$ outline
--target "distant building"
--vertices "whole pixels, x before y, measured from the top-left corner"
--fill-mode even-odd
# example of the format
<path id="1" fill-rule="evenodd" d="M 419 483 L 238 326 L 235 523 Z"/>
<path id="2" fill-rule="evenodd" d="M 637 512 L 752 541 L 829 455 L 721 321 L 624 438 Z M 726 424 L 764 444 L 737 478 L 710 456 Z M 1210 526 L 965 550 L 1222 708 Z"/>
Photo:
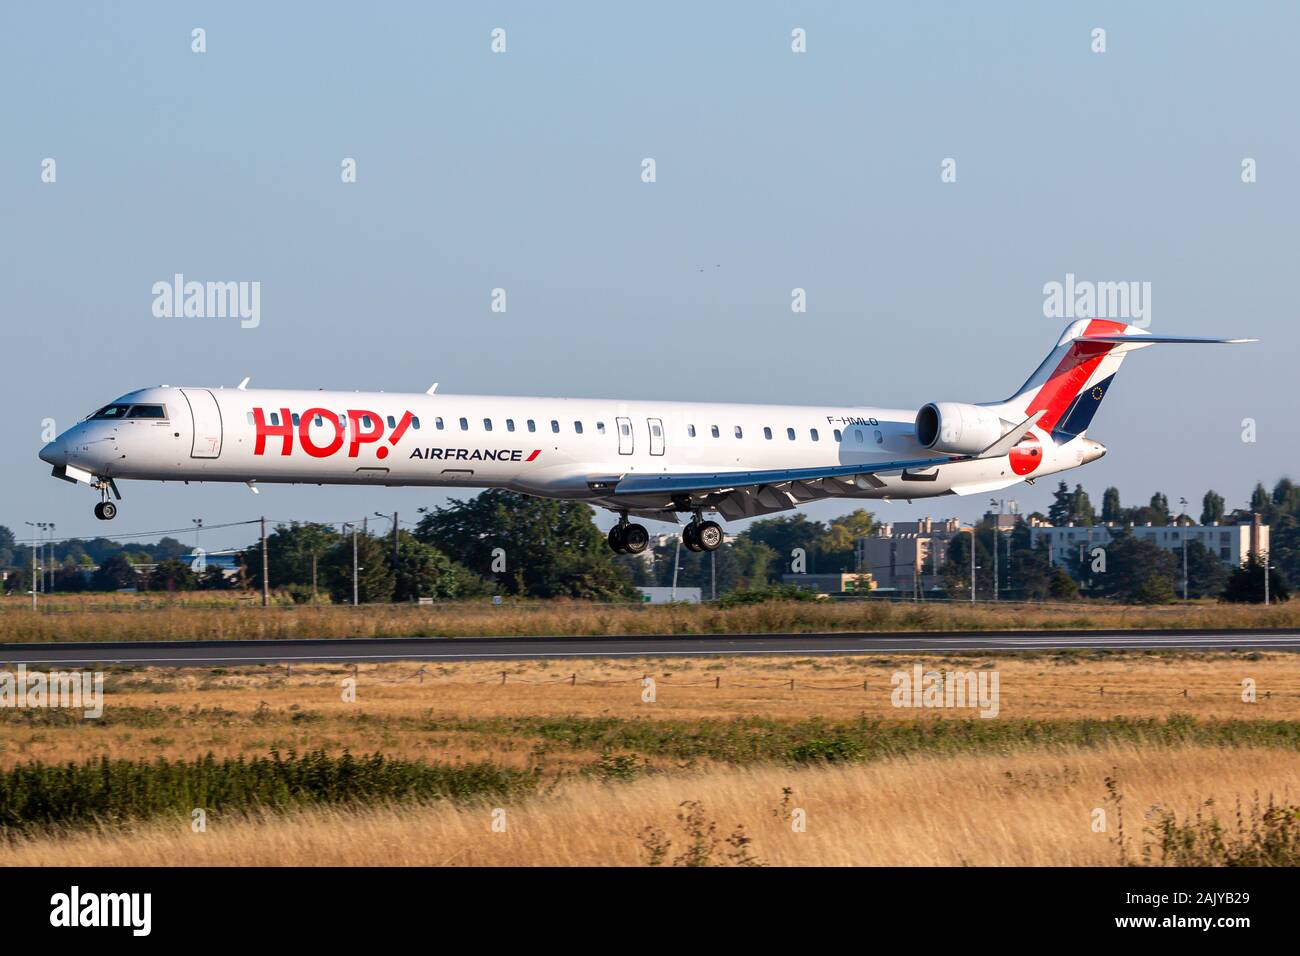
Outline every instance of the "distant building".
<path id="1" fill-rule="evenodd" d="M 673 587 L 664 587 L 644 586 L 638 588 L 644 603 L 655 604 L 663 604 L 675 602 L 701 603 L 703 590 L 699 587 L 677 587 L 674 594 Z"/>
<path id="2" fill-rule="evenodd" d="M 802 573 L 787 573 L 782 576 L 782 583 L 795 585 L 802 588 L 825 594 L 861 593 L 873 590 L 876 584 L 869 572 L 841 572 L 820 574 Z"/>
<path id="3" fill-rule="evenodd" d="M 1052 564 L 1065 564 L 1072 556 L 1076 559 L 1089 553 L 1094 546 L 1106 546 L 1115 534 L 1124 531 L 1173 551 L 1181 551 L 1184 544 L 1197 540 L 1229 567 L 1237 567 L 1244 564 L 1250 551 L 1260 553 L 1269 550 L 1269 527 L 1258 520 L 1230 525 L 1198 525 L 1184 514 L 1168 526 L 1140 525 L 1124 525 L 1113 522 L 1100 523 L 1089 526 L 1052 526 L 1035 519 L 1030 522 L 1031 543 L 1036 547 L 1042 541 L 1047 541 Z"/>
<path id="4" fill-rule="evenodd" d="M 908 593 L 943 589 L 942 570 L 950 543 L 955 536 L 971 531 L 969 526 L 963 526 L 957 518 L 941 519 L 924 518 L 916 521 L 875 524 L 869 536 L 858 539 L 855 550 L 856 567 L 872 576 L 876 588 Z M 1007 514 L 1006 518 L 1014 520 L 1014 516 Z"/>

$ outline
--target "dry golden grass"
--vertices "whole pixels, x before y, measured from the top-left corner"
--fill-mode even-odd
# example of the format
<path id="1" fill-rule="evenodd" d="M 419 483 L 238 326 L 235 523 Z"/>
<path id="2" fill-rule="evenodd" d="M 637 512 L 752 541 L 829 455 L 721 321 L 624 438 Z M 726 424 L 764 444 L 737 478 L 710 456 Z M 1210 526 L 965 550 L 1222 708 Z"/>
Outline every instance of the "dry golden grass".
<path id="1" fill-rule="evenodd" d="M 1046 605 L 967 605 L 961 602 L 916 604 L 887 602 L 779 601 L 728 608 L 695 605 L 602 605 L 576 601 L 553 601 L 542 604 L 493 606 L 485 602 L 467 602 L 428 607 L 405 605 L 252 607 L 246 599 L 224 598 L 225 603 L 210 607 L 194 596 L 168 601 L 150 595 L 98 595 L 91 597 L 52 597 L 35 613 L 21 598 L 0 598 L 0 642 L 333 638 L 342 637 L 616 635 L 922 630 L 1145 629 L 1300 627 L 1300 602 L 1269 607 L 1202 603 L 1141 607 L 1089 603 Z"/>
<path id="2" fill-rule="evenodd" d="M 660 721 L 728 720 L 741 715 L 788 721 L 811 719 L 850 720 L 862 716 L 907 721 L 969 716 L 970 712 L 901 710 L 891 705 L 891 674 L 919 662 L 925 670 L 995 669 L 999 674 L 1001 719 L 1063 719 L 1166 716 L 1173 714 L 1244 720 L 1300 720 L 1300 655 L 1276 653 L 1071 652 L 1053 655 L 948 658 L 901 654 L 884 657 L 664 659 L 452 663 L 437 665 L 403 662 L 359 665 L 356 702 L 344 702 L 342 682 L 354 672 L 350 665 L 308 665 L 207 670 L 156 668 L 111 672 L 103 721 L 7 720 L 0 724 L 0 767 L 30 760 L 57 762 L 103 756 L 126 758 L 189 758 L 211 751 L 220 756 L 266 753 L 270 748 L 384 753 L 390 757 L 456 761 L 489 760 L 511 767 L 533 766 L 536 740 L 475 729 L 430 731 L 429 720 L 529 717 L 644 718 Z M 547 754 L 548 768 L 560 771 L 591 762 L 599 753 L 580 749 Z M 656 680 L 656 702 L 643 703 L 640 677 L 649 674 Z M 1242 680 L 1256 681 L 1258 701 L 1242 702 Z M 503 665 L 509 682 L 500 684 Z"/>
<path id="3" fill-rule="evenodd" d="M 1113 746 L 1102 749 L 895 759 L 878 763 L 795 769 L 770 767 L 656 775 L 617 785 L 573 780 L 546 794 L 505 809 L 506 832 L 492 832 L 493 807 L 440 805 L 354 810 L 329 809 L 210 822 L 207 833 L 191 833 L 189 819 L 159 820 L 128 829 L 25 838 L 0 847 L 0 866 L 267 865 L 639 865 L 647 861 L 643 830 L 657 826 L 672 843 L 666 854 L 669 863 L 691 843 L 676 818 L 683 801 L 699 801 L 704 819 L 716 822 L 720 840 L 742 824 L 757 858 L 774 865 L 1107 865 L 1116 863 L 1114 812 L 1108 809 L 1108 833 L 1092 832 L 1093 810 L 1106 807 L 1105 776 L 1117 773 L 1125 800 L 1125 826 L 1132 839 L 1155 807 L 1186 814 L 1211 797 L 1229 819 L 1236 801 L 1269 794 L 1294 803 L 1300 778 L 1300 753 L 1279 751 L 1196 747 L 1169 749 Z M 788 808 L 806 811 L 806 832 L 795 832 L 782 805 L 783 787 L 793 790 Z"/>

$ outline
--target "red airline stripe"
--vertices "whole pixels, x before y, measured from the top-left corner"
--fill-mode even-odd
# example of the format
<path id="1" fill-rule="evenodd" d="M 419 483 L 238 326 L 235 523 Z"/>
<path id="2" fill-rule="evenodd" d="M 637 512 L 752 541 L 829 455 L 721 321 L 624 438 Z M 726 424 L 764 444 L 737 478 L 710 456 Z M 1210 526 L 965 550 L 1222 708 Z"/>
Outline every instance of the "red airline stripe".
<path id="1" fill-rule="evenodd" d="M 540 449 L 536 449 L 530 454 L 526 460 L 526 462 L 532 462 L 540 453 Z"/>
<path id="2" fill-rule="evenodd" d="M 1077 343 L 1072 343 L 1066 354 L 1041 388 L 1025 412 L 1027 418 L 1040 410 L 1047 410 L 1036 426 L 1049 433 L 1105 356 L 1114 346 L 1108 343 Z M 1091 320 L 1082 334 L 1118 334 L 1125 328 L 1124 323 L 1102 320 Z"/>

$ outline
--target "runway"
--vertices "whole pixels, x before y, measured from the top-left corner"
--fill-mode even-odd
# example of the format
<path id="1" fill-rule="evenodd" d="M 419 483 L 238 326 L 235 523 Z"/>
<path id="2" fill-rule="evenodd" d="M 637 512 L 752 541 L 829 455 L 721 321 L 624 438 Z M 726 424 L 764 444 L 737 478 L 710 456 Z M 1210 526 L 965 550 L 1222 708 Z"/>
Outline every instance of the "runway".
<path id="1" fill-rule="evenodd" d="M 981 654 L 991 652 L 1027 652 L 1072 649 L 1245 650 L 1300 651 L 1300 631 L 1282 630 L 1222 631 L 1208 630 L 1141 631 L 878 632 L 798 634 L 746 634 L 697 636 L 503 637 L 217 641 L 0 644 L 0 665 L 59 666 L 117 665 L 203 667 L 292 663 L 356 663 L 401 660 L 440 661 L 486 661 L 660 657 L 873 655 L 887 653 Z"/>

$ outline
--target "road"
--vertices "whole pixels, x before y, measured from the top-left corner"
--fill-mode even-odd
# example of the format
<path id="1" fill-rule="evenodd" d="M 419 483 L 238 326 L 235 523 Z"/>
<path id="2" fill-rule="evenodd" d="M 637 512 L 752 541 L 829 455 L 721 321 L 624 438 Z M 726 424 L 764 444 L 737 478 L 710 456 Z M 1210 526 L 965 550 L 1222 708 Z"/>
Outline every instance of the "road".
<path id="1" fill-rule="evenodd" d="M 1279 630 L 1231 631 L 1177 630 L 1159 631 L 904 632 L 682 636 L 525 637 L 358 639 L 0 644 L 0 666 L 22 663 L 35 666 L 109 665 L 208 666 L 254 665 L 291 662 L 472 661 L 582 658 L 749 656 L 772 655 L 855 655 L 904 652 L 965 653 L 1036 651 L 1066 649 L 1159 649 L 1300 651 L 1300 632 Z"/>

